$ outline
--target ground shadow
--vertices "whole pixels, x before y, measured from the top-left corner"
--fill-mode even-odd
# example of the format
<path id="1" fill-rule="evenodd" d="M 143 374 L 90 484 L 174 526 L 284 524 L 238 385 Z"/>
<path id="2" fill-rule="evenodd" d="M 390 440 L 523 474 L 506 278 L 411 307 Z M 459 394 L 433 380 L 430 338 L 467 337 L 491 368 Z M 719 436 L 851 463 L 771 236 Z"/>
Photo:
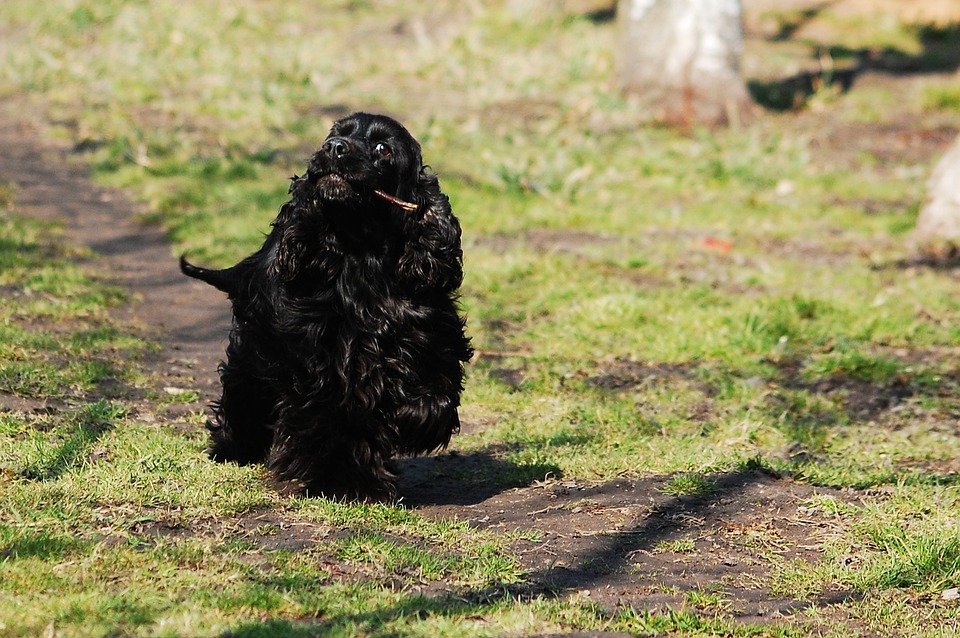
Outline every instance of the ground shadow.
<path id="1" fill-rule="evenodd" d="M 46 453 L 24 468 L 20 473 L 25 478 L 31 480 L 44 481 L 56 479 L 84 462 L 94 448 L 99 439 L 114 428 L 112 422 L 103 420 L 85 418 L 67 431 L 61 440 Z"/>
<path id="2" fill-rule="evenodd" d="M 581 15 L 587 21 L 597 25 L 600 25 L 613 22 L 616 18 L 617 12 L 617 3 L 613 2 L 606 6 L 600 6 L 586 11 Z"/>
<path id="3" fill-rule="evenodd" d="M 10 540 L 0 544 L 0 563 L 22 559 L 61 560 L 66 556 L 90 551 L 92 542 L 88 540 L 62 535 L 53 534 L 45 530 L 37 529 L 27 531 Z"/>
<path id="4" fill-rule="evenodd" d="M 755 102 L 770 111 L 787 111 L 802 108 L 811 97 L 825 89 L 843 93 L 850 91 L 859 76 L 867 72 L 876 72 L 894 75 L 916 75 L 930 73 L 950 73 L 960 68 L 960 23 L 944 26 L 923 25 L 914 27 L 923 50 L 914 55 L 892 47 L 881 49 L 852 49 L 841 45 L 811 46 L 811 59 L 819 60 L 818 69 L 772 80 L 748 80 L 747 88 Z M 800 25 L 799 23 L 787 30 L 782 30 L 772 40 L 788 40 Z M 819 10 L 804 13 L 807 20 L 814 18 Z"/>
<path id="5" fill-rule="evenodd" d="M 431 505 L 456 505 L 461 506 L 477 504 L 510 489 L 527 487 L 548 477 L 559 478 L 563 473 L 555 464 L 543 463 L 517 464 L 497 457 L 492 449 L 467 454 L 451 451 L 441 455 L 404 459 L 398 463 L 401 474 L 399 490 L 401 502 L 410 508 Z"/>
<path id="6" fill-rule="evenodd" d="M 937 272 L 950 273 L 960 271 L 960 248 L 953 246 L 949 246 L 940 252 L 918 253 L 901 259 L 872 265 L 871 270 L 878 272 L 897 270 L 929 270 Z"/>
<path id="7" fill-rule="evenodd" d="M 622 571 L 627 567 L 631 556 L 652 550 L 661 541 L 675 539 L 678 533 L 685 529 L 687 520 L 701 515 L 722 500 L 728 499 L 744 491 L 748 485 L 769 476 L 763 468 L 751 468 L 746 470 L 719 474 L 711 477 L 712 486 L 708 493 L 696 495 L 679 495 L 670 497 L 653 505 L 648 514 L 635 525 L 614 533 L 604 535 L 591 553 L 581 557 L 580 565 L 548 568 L 529 575 L 528 582 L 540 584 L 543 593 L 559 594 L 565 592 L 591 589 L 605 576 Z M 595 497 L 605 490 L 618 489 L 614 483 L 597 486 Z"/>

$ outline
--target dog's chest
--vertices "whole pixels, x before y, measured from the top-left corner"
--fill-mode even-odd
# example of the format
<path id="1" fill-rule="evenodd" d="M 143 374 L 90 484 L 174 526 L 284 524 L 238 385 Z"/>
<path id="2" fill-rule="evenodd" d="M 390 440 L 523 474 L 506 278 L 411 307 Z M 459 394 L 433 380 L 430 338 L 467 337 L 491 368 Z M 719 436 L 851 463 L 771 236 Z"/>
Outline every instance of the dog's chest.
<path id="1" fill-rule="evenodd" d="M 285 288 L 286 303 L 280 304 L 290 309 L 290 316 L 277 318 L 295 332 L 298 325 L 307 334 L 325 335 L 322 346 L 328 349 L 336 348 L 337 341 L 348 339 L 352 341 L 368 338 L 385 338 L 403 328 L 415 313 L 411 299 L 400 292 L 396 274 L 396 265 L 376 255 L 339 255 L 335 261 L 328 256 L 314 261 L 316 269 L 307 269 Z"/>
<path id="2" fill-rule="evenodd" d="M 315 287 L 311 291 L 302 287 L 288 292 L 296 297 L 289 306 L 306 310 L 300 317 L 277 318 L 289 326 L 289 347 L 292 355 L 302 359 L 306 365 L 303 370 L 321 385 L 344 397 L 370 393 L 372 388 L 382 388 L 392 385 L 410 333 L 419 332 L 416 327 L 417 311 L 412 301 L 400 294 L 394 273 L 379 260 L 351 258 L 342 260 L 334 276 L 314 277 Z M 408 368 L 408 362 L 399 367 Z"/>

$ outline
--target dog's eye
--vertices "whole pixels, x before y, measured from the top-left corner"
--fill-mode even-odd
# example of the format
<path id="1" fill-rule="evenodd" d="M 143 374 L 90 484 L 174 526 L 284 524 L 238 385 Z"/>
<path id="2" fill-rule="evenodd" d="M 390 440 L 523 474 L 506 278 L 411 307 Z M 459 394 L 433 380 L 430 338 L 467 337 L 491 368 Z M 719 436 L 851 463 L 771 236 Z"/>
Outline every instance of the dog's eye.
<path id="1" fill-rule="evenodd" d="M 378 156 L 385 158 L 392 156 L 392 151 L 389 146 L 381 142 L 376 144 L 374 151 Z"/>

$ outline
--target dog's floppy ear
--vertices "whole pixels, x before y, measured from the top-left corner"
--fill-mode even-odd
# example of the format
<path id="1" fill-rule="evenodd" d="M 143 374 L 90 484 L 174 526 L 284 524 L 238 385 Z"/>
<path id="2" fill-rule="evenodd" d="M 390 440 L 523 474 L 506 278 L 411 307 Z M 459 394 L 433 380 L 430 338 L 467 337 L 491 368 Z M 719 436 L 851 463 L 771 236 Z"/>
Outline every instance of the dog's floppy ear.
<path id="1" fill-rule="evenodd" d="M 304 201 L 306 196 L 303 192 L 307 179 L 295 175 L 290 186 L 291 201 L 282 205 L 277 216 L 272 225 L 273 227 L 267 242 L 272 253 L 271 272 L 281 281 L 290 281 L 295 277 L 301 265 L 308 241 L 300 224 L 296 223 L 296 210 L 298 203 Z"/>
<path id="2" fill-rule="evenodd" d="M 398 269 L 401 279 L 415 291 L 438 290 L 449 292 L 455 291 L 461 284 L 463 275 L 462 271 L 461 228 L 452 211 L 448 198 L 440 189 L 438 177 L 427 167 L 422 167 L 410 198 L 418 206 L 417 211 L 410 213 L 405 224 L 406 244 L 398 265 Z"/>

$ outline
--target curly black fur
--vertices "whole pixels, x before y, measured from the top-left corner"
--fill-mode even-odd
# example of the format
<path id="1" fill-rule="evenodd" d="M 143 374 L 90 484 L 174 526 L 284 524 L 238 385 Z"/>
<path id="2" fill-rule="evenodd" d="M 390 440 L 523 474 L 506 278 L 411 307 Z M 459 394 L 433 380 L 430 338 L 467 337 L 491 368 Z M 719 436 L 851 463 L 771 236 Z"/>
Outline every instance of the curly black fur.
<path id="1" fill-rule="evenodd" d="M 391 458 L 426 453 L 445 447 L 459 427 L 458 409 L 465 364 L 472 352 L 456 302 L 462 277 L 461 229 L 435 174 L 423 166 L 420 145 L 395 119 L 358 112 L 335 123 L 325 141 L 310 160 L 306 175 L 292 177 L 289 202 L 283 204 L 260 250 L 224 271 L 201 268 L 181 257 L 181 271 L 229 294 L 234 316 L 225 360 L 219 368 L 223 396 L 213 404 L 211 458 L 242 463 L 264 462 L 278 478 L 299 483 L 308 493 L 361 499 L 390 499 L 396 496 L 397 475 Z M 375 194 L 376 190 L 417 206 L 412 212 Z"/>

